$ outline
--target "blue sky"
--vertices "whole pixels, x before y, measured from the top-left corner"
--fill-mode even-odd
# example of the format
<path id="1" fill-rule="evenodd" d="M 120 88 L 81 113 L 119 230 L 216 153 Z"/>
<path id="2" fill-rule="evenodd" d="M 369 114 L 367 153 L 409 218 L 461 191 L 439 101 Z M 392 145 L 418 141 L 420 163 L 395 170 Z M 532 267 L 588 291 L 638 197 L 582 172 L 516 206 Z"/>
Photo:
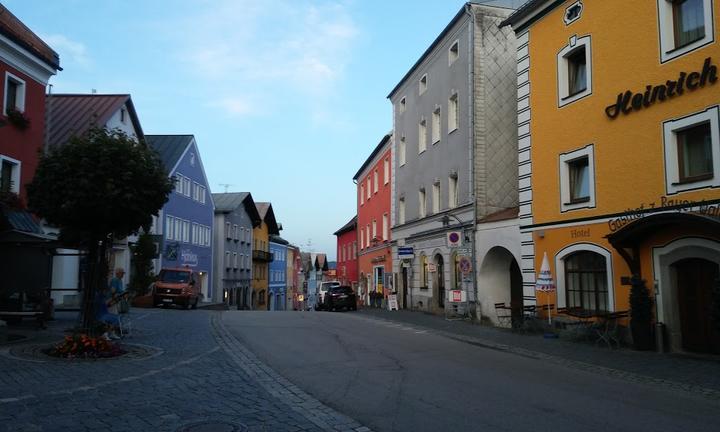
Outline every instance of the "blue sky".
<path id="1" fill-rule="evenodd" d="M 335 257 L 335 238 L 332 234 L 355 214 L 355 188 L 352 177 L 384 134 L 392 128 L 391 106 L 386 96 L 464 4 L 459 0 L 341 0 L 335 1 L 167 0 L 3 0 L 4 5 L 59 53 L 63 71 L 51 79 L 54 93 L 130 93 L 146 134 L 195 134 L 212 191 L 239 191 L 250 191 L 256 201 L 270 201 L 283 228 L 282 237 L 306 250 L 311 240 L 311 250 Z"/>

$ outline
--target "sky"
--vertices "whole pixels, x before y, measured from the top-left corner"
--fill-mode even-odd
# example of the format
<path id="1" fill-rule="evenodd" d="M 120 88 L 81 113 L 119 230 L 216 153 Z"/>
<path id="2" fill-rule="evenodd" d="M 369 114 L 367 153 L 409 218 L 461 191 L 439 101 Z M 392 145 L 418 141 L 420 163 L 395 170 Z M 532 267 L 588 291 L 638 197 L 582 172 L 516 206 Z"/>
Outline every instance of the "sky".
<path id="1" fill-rule="evenodd" d="M 327 253 L 332 261 L 337 253 L 334 233 L 356 214 L 356 186 L 351 179 L 392 125 L 392 106 L 386 97 L 465 3 L 459 0 L 151 0 L 1 0 L 8 9 L 59 53 L 62 70 L 50 80 L 53 93 L 130 93 L 145 134 L 194 134 L 212 192 L 251 192 L 255 201 L 271 201 L 277 220 L 283 225 L 282 237 L 306 251 Z"/>

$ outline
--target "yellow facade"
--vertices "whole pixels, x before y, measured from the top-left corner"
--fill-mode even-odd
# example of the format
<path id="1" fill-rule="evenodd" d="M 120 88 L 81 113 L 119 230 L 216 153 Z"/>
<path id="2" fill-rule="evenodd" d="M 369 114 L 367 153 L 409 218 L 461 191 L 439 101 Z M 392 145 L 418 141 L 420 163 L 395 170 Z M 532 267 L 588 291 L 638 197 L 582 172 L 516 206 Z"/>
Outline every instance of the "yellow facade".
<path id="1" fill-rule="evenodd" d="M 269 261 L 261 256 L 262 252 L 269 253 L 269 231 L 267 223 L 263 220 L 261 224 L 253 229 L 253 277 L 252 282 L 253 296 L 253 300 L 252 304 L 254 309 L 267 309 L 267 300 L 269 284 Z"/>
<path id="2" fill-rule="evenodd" d="M 661 49 L 661 22 L 668 22 L 657 0 L 623 2 L 569 0 L 559 5 L 518 32 L 521 221 L 526 262 L 523 267 L 527 295 L 547 253 L 552 273 L 557 278 L 558 292 L 550 300 L 558 306 L 573 307 L 568 291 L 570 280 L 565 259 L 575 252 L 587 250 L 605 257 L 609 283 L 606 311 L 629 310 L 629 275 L 640 273 L 655 300 L 654 319 L 666 325 L 670 349 L 720 352 L 720 346 L 714 346 L 716 335 L 708 335 L 704 348 L 690 347 L 690 321 L 684 285 L 677 279 L 691 258 L 708 261 L 712 279 L 712 267 L 720 262 L 720 222 L 720 183 L 717 176 L 720 150 L 717 133 L 720 84 L 717 80 L 720 57 L 717 0 L 704 1 L 705 10 L 713 24 L 705 27 L 707 43 L 671 59 L 673 52 Z M 709 120 L 712 134 L 713 175 L 698 182 L 676 182 L 672 173 L 684 168 L 677 168 L 677 134 L 682 132 L 682 119 L 697 119 L 698 124 Z M 587 95 L 565 105 L 560 96 L 564 74 L 563 52 L 570 52 L 580 40 L 589 41 L 587 66 L 589 87 Z M 567 165 L 575 153 L 590 149 L 591 201 L 572 208 L 560 191 L 568 188 Z M 617 114 L 616 101 L 628 91 L 637 96 L 635 109 Z M 581 3 L 581 17 L 567 24 L 568 8 Z M 682 93 L 668 96 L 668 91 L 683 81 Z M 523 166 L 523 151 L 530 155 Z M 537 303 L 546 303 L 544 295 Z M 632 97 L 626 107 L 633 107 Z"/>

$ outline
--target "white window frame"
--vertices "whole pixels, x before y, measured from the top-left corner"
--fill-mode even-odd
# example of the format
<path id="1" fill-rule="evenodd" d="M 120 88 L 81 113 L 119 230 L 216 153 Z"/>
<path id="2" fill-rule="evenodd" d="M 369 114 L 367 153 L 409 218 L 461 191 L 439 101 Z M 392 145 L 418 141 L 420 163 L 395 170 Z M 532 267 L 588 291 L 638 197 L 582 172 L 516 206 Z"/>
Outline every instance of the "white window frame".
<path id="1" fill-rule="evenodd" d="M 195 182 L 193 182 L 192 185 L 192 199 L 196 201 L 199 201 L 199 187 L 200 187 L 199 183 Z"/>
<path id="2" fill-rule="evenodd" d="M 592 94 L 592 57 L 591 36 L 589 35 L 578 37 L 574 34 L 570 39 L 569 44 L 560 51 L 557 56 L 558 98 L 558 105 L 560 108 Z M 586 90 L 572 95 L 569 94 L 568 71 L 569 64 L 568 57 L 583 46 L 585 50 L 586 66 Z"/>
<path id="3" fill-rule="evenodd" d="M 383 176 L 384 185 L 388 185 L 390 178 L 390 161 L 387 157 L 384 161 L 384 172 L 383 170 L 384 178 Z"/>
<path id="4" fill-rule="evenodd" d="M 186 177 L 183 177 L 183 194 L 188 197 L 192 196 L 191 195 L 191 186 L 192 182 L 190 178 Z"/>
<path id="5" fill-rule="evenodd" d="M 205 246 L 209 247 L 211 244 L 211 228 L 207 226 L 205 228 L 206 233 L 205 242 Z"/>
<path id="6" fill-rule="evenodd" d="M 25 80 L 11 73 L 6 71 L 5 76 L 4 82 L 3 97 L 3 114 L 7 116 L 9 108 L 14 108 L 21 112 L 25 112 L 25 107 L 26 95 L 27 89 Z M 16 95 L 16 107 L 7 107 L 7 99 L 9 85 L 10 81 L 14 81 L 18 85 L 18 89 Z"/>
<path id="7" fill-rule="evenodd" d="M 427 90 L 428 86 L 427 81 L 428 81 L 427 72 L 420 77 L 420 78 L 418 82 L 419 86 L 419 95 L 422 95 Z"/>
<path id="8" fill-rule="evenodd" d="M 389 240 L 388 229 L 388 215 L 386 212 L 382 217 L 382 240 L 385 241 Z"/>
<path id="9" fill-rule="evenodd" d="M 379 170 L 375 169 L 373 174 L 373 178 L 374 186 L 373 193 L 378 193 L 379 187 L 379 178 L 378 171 Z"/>
<path id="10" fill-rule="evenodd" d="M 439 181 L 435 183 L 434 183 L 432 187 L 432 214 L 436 214 L 440 212 L 440 200 L 441 190 Z"/>
<path id="11" fill-rule="evenodd" d="M 176 174 L 175 177 L 175 191 L 180 194 L 184 193 L 183 192 L 183 176 L 180 174 Z"/>
<path id="12" fill-rule="evenodd" d="M 372 195 L 371 184 L 371 179 L 369 175 L 366 180 L 366 197 L 368 200 L 370 199 Z"/>
<path id="13" fill-rule="evenodd" d="M 450 176 L 448 179 L 448 208 L 451 209 L 456 208 L 458 204 L 458 181 L 457 177 Z"/>
<path id="14" fill-rule="evenodd" d="M 372 222 L 372 239 L 377 239 L 377 223 L 376 219 L 373 219 Z"/>
<path id="15" fill-rule="evenodd" d="M 360 188 L 360 205 L 363 205 L 365 201 L 365 188 L 364 183 L 363 185 L 361 181 Z"/>
<path id="16" fill-rule="evenodd" d="M 441 116 L 441 106 L 436 106 L 432 114 L 431 132 L 432 138 L 432 144 L 434 145 L 440 142 L 442 133 L 441 132 L 441 123 L 442 125 Z"/>
<path id="17" fill-rule="evenodd" d="M 561 212 L 587 208 L 596 208 L 595 176 L 594 153 L 594 144 L 590 144 L 582 148 L 566 153 L 560 154 L 559 158 L 560 188 L 560 202 Z M 589 193 L 589 200 L 577 203 L 570 203 L 570 187 L 569 164 L 573 161 L 583 157 L 588 157 Z"/>
<path id="18" fill-rule="evenodd" d="M 0 172 L 2 169 L 2 162 L 5 161 L 12 165 L 11 172 L 10 176 L 12 185 L 9 189 L 12 193 L 19 194 L 21 189 L 21 173 L 22 165 L 21 161 L 4 155 L 0 155 Z"/>
<path id="19" fill-rule="evenodd" d="M 165 222 L 165 236 L 167 240 L 173 240 L 174 238 L 174 221 L 172 216 L 168 215 L 166 215 Z"/>
<path id="20" fill-rule="evenodd" d="M 406 155 L 407 147 L 406 138 L 403 134 L 400 138 L 399 149 L 399 153 L 398 158 L 399 166 L 404 166 L 406 163 Z"/>
<path id="21" fill-rule="evenodd" d="M 200 185 L 199 188 L 199 201 L 201 204 L 205 204 L 206 202 L 206 189 L 204 186 Z"/>
<path id="22" fill-rule="evenodd" d="M 367 224 L 366 227 L 366 247 L 370 247 L 371 242 L 370 231 L 370 224 Z"/>
<path id="23" fill-rule="evenodd" d="M 659 32 L 660 54 L 661 64 L 669 61 L 714 42 L 715 29 L 714 24 L 714 19 L 713 0 L 702 0 L 703 2 L 705 25 L 705 36 L 701 39 L 684 46 L 676 48 L 675 40 L 674 21 L 672 3 L 667 0 L 657 0 Z"/>
<path id="24" fill-rule="evenodd" d="M 680 192 L 699 189 L 720 187 L 720 111 L 719 106 L 713 106 L 703 111 L 691 114 L 681 118 L 667 121 L 663 123 L 666 189 L 668 195 L 676 194 Z M 679 183 L 679 177 L 678 150 L 676 132 L 704 122 L 709 122 L 711 131 L 711 141 L 713 172 L 713 178 L 693 182 Z"/>
<path id="25" fill-rule="evenodd" d="M 448 121 L 448 135 L 459 128 L 459 102 L 458 93 L 454 92 L 448 100 L 448 115 L 447 113 Z"/>
<path id="26" fill-rule="evenodd" d="M 193 222 L 192 224 L 191 231 L 191 243 L 195 245 L 199 244 L 199 228 L 197 223 Z"/>
<path id="27" fill-rule="evenodd" d="M 427 126 L 426 119 L 422 118 L 419 123 L 418 130 L 418 154 L 421 154 L 427 150 Z"/>
<path id="28" fill-rule="evenodd" d="M 183 242 L 188 243 L 190 243 L 190 221 L 184 220 L 183 223 Z"/>
<path id="29" fill-rule="evenodd" d="M 612 256 L 611 252 L 600 246 L 590 243 L 578 243 L 568 246 L 558 252 L 555 257 L 556 280 L 557 290 L 557 308 L 567 307 L 566 300 L 566 295 L 567 287 L 565 277 L 565 258 L 574 252 L 587 251 L 597 253 L 605 258 L 608 293 L 608 305 L 609 313 L 615 311 L 615 306 L 613 277 Z"/>
<path id="30" fill-rule="evenodd" d="M 448 66 L 452 65 L 460 56 L 459 45 L 459 41 L 457 38 L 456 40 L 452 42 L 452 43 L 448 49 Z"/>
<path id="31" fill-rule="evenodd" d="M 364 228 L 360 228 L 360 248 L 361 250 L 364 249 Z"/>
<path id="32" fill-rule="evenodd" d="M 405 199 L 404 197 L 399 199 L 398 208 L 398 224 L 402 225 L 403 224 L 405 223 L 406 217 L 406 206 Z"/>

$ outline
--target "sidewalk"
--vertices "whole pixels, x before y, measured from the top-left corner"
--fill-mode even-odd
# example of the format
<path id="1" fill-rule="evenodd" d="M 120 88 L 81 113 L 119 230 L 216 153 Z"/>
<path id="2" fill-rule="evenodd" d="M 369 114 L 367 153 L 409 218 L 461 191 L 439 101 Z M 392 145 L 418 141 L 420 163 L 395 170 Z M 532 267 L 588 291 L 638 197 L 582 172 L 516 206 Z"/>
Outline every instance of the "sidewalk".
<path id="1" fill-rule="evenodd" d="M 429 329 L 439 334 L 464 342 L 492 349 L 499 350 L 603 374 L 614 376 L 626 380 L 660 385 L 715 399 L 720 400 L 720 358 L 709 356 L 697 356 L 686 354 L 664 354 L 636 351 L 627 348 L 610 350 L 607 346 L 561 339 L 546 339 L 540 334 L 522 334 L 505 329 L 475 324 L 468 321 L 449 321 L 440 316 L 404 310 L 396 311 L 368 308 L 360 310 L 361 314 L 381 319 Z"/>

